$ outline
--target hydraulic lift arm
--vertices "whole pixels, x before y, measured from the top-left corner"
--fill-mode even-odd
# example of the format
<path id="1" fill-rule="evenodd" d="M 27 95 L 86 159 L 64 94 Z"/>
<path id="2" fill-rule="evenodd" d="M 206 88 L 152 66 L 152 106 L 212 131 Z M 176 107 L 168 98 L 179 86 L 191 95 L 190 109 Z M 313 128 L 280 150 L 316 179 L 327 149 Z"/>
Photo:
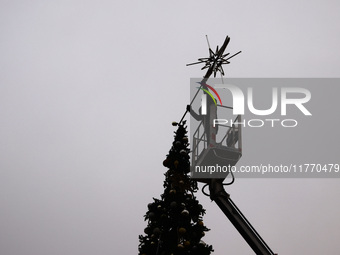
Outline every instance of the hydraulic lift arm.
<path id="1" fill-rule="evenodd" d="M 210 186 L 211 194 L 216 194 L 212 198 L 228 218 L 234 226 L 257 255 L 277 255 L 269 247 L 253 227 L 238 208 L 230 198 L 228 193 L 224 189 L 222 184 L 220 185 L 213 185 L 214 187 Z M 218 188 L 218 190 L 212 190 L 212 188 Z"/>

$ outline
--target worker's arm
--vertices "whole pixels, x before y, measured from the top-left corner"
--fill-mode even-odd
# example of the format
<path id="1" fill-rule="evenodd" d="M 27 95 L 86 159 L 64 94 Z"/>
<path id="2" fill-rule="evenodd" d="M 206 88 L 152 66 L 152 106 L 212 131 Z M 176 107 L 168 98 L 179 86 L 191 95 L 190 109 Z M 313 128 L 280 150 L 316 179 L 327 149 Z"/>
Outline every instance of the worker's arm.
<path id="1" fill-rule="evenodd" d="M 187 111 L 190 112 L 190 113 L 194 119 L 198 121 L 202 121 L 203 120 L 203 116 L 198 114 L 194 111 L 193 110 L 191 107 L 191 105 L 187 105 Z"/>

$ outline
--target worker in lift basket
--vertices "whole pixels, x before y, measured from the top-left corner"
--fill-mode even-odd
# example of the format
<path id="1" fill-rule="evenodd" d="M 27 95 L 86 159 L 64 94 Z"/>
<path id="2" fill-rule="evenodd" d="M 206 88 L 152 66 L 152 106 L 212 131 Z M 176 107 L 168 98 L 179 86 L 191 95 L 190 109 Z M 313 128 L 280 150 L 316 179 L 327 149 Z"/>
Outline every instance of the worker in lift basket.
<path id="1" fill-rule="evenodd" d="M 207 96 L 206 95 L 207 101 L 207 110 L 205 115 L 202 115 L 202 105 L 199 109 L 199 114 L 196 113 L 191 107 L 191 105 L 187 105 L 187 110 L 193 117 L 195 119 L 198 121 L 202 121 L 203 122 L 204 130 L 205 133 L 207 138 L 207 147 L 216 147 L 216 137 L 218 130 L 218 126 L 217 124 L 214 128 L 213 124 L 214 119 L 217 119 L 217 107 L 215 103 L 211 97 L 205 93 Z"/>
<path id="2" fill-rule="evenodd" d="M 215 103 L 211 97 L 207 95 L 207 114 L 202 116 L 202 105 L 199 109 L 199 115 L 191 109 L 191 105 L 187 105 L 187 111 L 198 121 L 203 121 L 204 130 L 207 138 L 207 147 L 216 147 L 216 135 L 218 131 L 218 125 L 213 126 L 213 120 L 217 118 L 217 107 Z M 223 196 L 229 198 L 229 194 L 224 191 L 223 184 L 224 177 L 219 179 L 210 179 L 209 187 L 210 193 L 210 197 L 213 201 L 217 196 Z"/>

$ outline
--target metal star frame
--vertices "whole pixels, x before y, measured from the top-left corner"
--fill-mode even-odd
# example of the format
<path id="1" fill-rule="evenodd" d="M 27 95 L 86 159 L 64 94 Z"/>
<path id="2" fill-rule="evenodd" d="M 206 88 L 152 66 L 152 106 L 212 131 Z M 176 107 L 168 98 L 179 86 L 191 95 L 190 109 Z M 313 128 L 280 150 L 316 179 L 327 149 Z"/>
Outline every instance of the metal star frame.
<path id="1" fill-rule="evenodd" d="M 228 60 L 242 52 L 240 51 L 231 56 L 230 57 L 230 53 L 223 54 L 230 40 L 230 36 L 227 36 L 221 48 L 217 47 L 215 53 L 211 50 L 207 36 L 206 36 L 209 48 L 209 57 L 205 58 L 199 58 L 198 61 L 200 62 L 196 62 L 192 63 L 186 65 L 188 66 L 198 64 L 205 63 L 205 65 L 200 69 L 203 70 L 209 68 L 205 77 L 209 76 L 213 73 L 214 73 L 214 77 L 216 77 L 216 72 L 220 72 L 223 77 L 225 73 L 222 66 L 223 64 L 227 64 L 231 63 Z M 228 58 L 225 57 L 229 56 Z"/>

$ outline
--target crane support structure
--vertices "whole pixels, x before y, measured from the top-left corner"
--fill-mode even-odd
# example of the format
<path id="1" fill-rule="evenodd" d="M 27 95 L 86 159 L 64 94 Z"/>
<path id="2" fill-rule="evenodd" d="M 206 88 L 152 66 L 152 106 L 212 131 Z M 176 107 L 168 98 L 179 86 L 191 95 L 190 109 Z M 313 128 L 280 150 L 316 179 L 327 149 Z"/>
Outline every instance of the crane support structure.
<path id="1" fill-rule="evenodd" d="M 246 218 L 230 198 L 223 188 L 222 193 L 220 190 L 218 195 L 213 198 L 215 202 L 220 208 L 249 245 L 257 255 L 277 255 L 269 247 L 257 232 Z"/>

